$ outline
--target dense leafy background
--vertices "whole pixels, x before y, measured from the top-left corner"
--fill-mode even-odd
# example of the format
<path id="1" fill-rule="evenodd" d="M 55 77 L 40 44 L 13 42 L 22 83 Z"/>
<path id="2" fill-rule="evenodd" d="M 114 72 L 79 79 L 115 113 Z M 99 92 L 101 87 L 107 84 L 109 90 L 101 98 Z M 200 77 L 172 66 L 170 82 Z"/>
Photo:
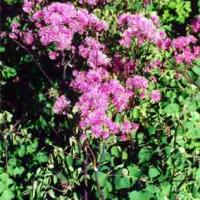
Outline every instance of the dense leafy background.
<path id="1" fill-rule="evenodd" d="M 34 63 L 31 56 L 9 39 L 4 38 L 0 47 L 1 60 L 0 65 L 1 106 L 0 119 L 0 200 L 21 199 L 56 199 L 60 200 L 67 199 L 82 199 L 87 192 L 90 199 L 102 199 L 102 192 L 105 199 L 122 200 L 165 200 L 169 199 L 188 200 L 200 200 L 200 92 L 198 87 L 191 83 L 200 84 L 200 61 L 196 61 L 191 69 L 187 71 L 190 82 L 182 77 L 176 78 L 177 69 L 169 64 L 163 74 L 159 71 L 154 72 L 159 79 L 159 88 L 162 92 L 162 102 L 151 107 L 147 102 L 142 103 L 140 107 L 134 107 L 128 114 L 130 119 L 139 120 L 143 125 L 130 141 L 120 142 L 114 136 L 102 143 L 95 140 L 88 141 L 89 144 L 82 144 L 79 138 L 73 133 L 74 121 L 69 115 L 67 119 L 52 113 L 52 107 L 54 100 L 51 96 L 55 97 L 59 90 L 69 92 L 61 82 L 62 70 L 55 67 L 53 62 L 44 56 L 40 60 L 48 74 L 54 82 L 53 87 L 49 84 Z M 187 30 L 186 25 L 200 10 L 199 1 L 170 0 L 156 1 L 147 8 L 146 12 L 157 11 L 164 27 L 170 36 L 184 35 Z M 125 6 L 124 1 L 117 0 L 93 11 L 110 24 L 108 38 L 118 37 L 115 21 L 118 10 L 125 10 L 133 12 L 143 9 L 140 1 L 129 0 Z M 14 17 L 21 12 L 21 0 L 4 0 L 2 4 L 2 26 L 4 30 L 8 30 L 10 24 Z M 86 154 L 90 154 L 91 160 L 86 160 Z M 96 161 L 99 165 L 97 172 L 95 166 Z M 111 47 L 114 53 L 116 47 Z"/>

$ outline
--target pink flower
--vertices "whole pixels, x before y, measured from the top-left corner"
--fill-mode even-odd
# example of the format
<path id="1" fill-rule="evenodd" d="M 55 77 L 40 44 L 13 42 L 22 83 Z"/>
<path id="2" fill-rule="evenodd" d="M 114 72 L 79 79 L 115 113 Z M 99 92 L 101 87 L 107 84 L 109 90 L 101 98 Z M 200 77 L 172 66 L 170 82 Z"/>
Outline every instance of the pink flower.
<path id="1" fill-rule="evenodd" d="M 82 57 L 87 59 L 89 67 L 95 68 L 99 66 L 105 66 L 109 64 L 110 63 L 110 59 L 103 53 L 104 49 L 104 45 L 100 44 L 99 42 L 94 39 L 90 37 L 87 37 L 84 43 L 82 43 L 79 47 L 79 52 Z"/>
<path id="2" fill-rule="evenodd" d="M 62 95 L 58 97 L 55 102 L 53 108 L 54 113 L 59 114 L 66 114 L 66 112 L 68 109 L 70 105 L 70 101 L 63 95 Z"/>
<path id="3" fill-rule="evenodd" d="M 127 137 L 126 134 L 122 134 L 121 137 L 121 141 L 126 142 L 127 141 Z"/>
<path id="4" fill-rule="evenodd" d="M 112 62 L 112 68 L 113 72 L 121 75 L 126 76 L 134 72 L 136 67 L 136 62 L 134 60 L 130 59 L 129 60 L 127 59 L 122 58 L 120 55 L 117 54 L 113 57 Z"/>
<path id="5" fill-rule="evenodd" d="M 160 91 L 156 90 L 153 90 L 150 95 L 150 96 L 152 103 L 156 103 L 160 101 L 161 99 L 161 95 Z"/>
<path id="6" fill-rule="evenodd" d="M 153 20 L 153 22 L 157 27 L 159 24 L 159 19 L 158 15 L 154 13 L 155 14 L 151 14 L 151 17 L 150 15 L 152 22 Z"/>
<path id="7" fill-rule="evenodd" d="M 28 45 L 32 44 L 34 40 L 34 36 L 33 36 L 32 32 L 28 31 L 30 32 L 25 32 L 24 35 L 24 40 L 27 45 Z"/>
<path id="8" fill-rule="evenodd" d="M 84 134 L 82 134 L 80 138 L 80 139 L 83 143 L 87 138 L 88 137 Z"/>
<path id="9" fill-rule="evenodd" d="M 131 88 L 137 89 L 141 89 L 143 90 L 147 88 L 148 86 L 148 81 L 145 77 L 137 75 L 136 75 L 131 78 L 127 79 L 127 86 Z"/>
<path id="10" fill-rule="evenodd" d="M 140 94 L 140 98 L 143 99 L 145 99 L 146 95 L 145 92 L 141 92 Z"/>
<path id="11" fill-rule="evenodd" d="M 94 6 L 101 3 L 102 4 L 107 2 L 109 0 L 79 0 L 80 3 L 83 4 L 85 3 L 89 5 Z"/>
<path id="12" fill-rule="evenodd" d="M 192 31 L 195 33 L 200 33 L 200 16 L 198 17 L 197 18 L 193 20 L 192 25 L 191 23 Z"/>
<path id="13" fill-rule="evenodd" d="M 59 54 L 56 52 L 50 51 L 49 54 L 49 58 L 52 60 L 56 60 L 56 59 Z"/>
<path id="14" fill-rule="evenodd" d="M 29 13 L 33 11 L 34 10 L 32 10 L 34 5 L 33 1 L 28 0 L 24 0 L 24 3 L 22 8 L 24 12 Z"/>
<path id="15" fill-rule="evenodd" d="M 109 80 L 108 72 L 102 68 L 98 68 L 94 69 L 91 69 L 87 72 L 78 72 L 76 71 L 72 74 L 76 77 L 71 83 L 71 87 L 81 93 L 77 106 L 80 112 L 81 117 L 80 126 L 81 129 L 85 130 L 89 129 L 94 137 L 97 138 L 101 137 L 105 139 L 111 135 L 119 133 L 122 125 L 115 122 L 112 118 L 112 116 L 108 116 L 108 112 L 111 105 L 116 109 L 116 111 L 120 112 L 124 110 L 128 107 L 129 100 L 133 96 L 133 92 L 126 88 L 117 80 L 113 79 Z M 125 124 L 124 130 L 125 128 L 128 133 L 128 125 Z"/>
<path id="16" fill-rule="evenodd" d="M 31 21 L 34 23 L 38 30 L 37 31 L 40 40 L 43 46 L 47 46 L 53 44 L 57 45 L 58 50 L 72 50 L 72 41 L 76 33 L 82 35 L 88 31 L 88 30 L 96 32 L 100 32 L 106 30 L 108 27 L 107 23 L 103 21 L 98 19 L 94 14 L 90 14 L 86 9 L 78 9 L 71 3 L 63 3 L 55 2 L 35 12 L 31 17 Z M 99 62 L 105 62 L 104 54 L 101 54 L 101 52 L 98 52 L 98 56 L 100 60 Z"/>
<path id="17" fill-rule="evenodd" d="M 151 3 L 151 0 L 143 0 L 143 5 L 146 6 Z"/>
<path id="18" fill-rule="evenodd" d="M 136 14 L 132 15 L 128 13 L 127 13 L 120 15 L 118 22 L 120 26 L 124 26 L 127 27 L 123 33 L 122 32 L 122 37 L 120 41 L 120 44 L 125 47 L 128 48 L 130 47 L 132 39 L 135 38 L 137 39 L 137 43 L 140 47 L 145 41 L 150 42 L 157 45 L 161 45 L 161 41 L 162 41 L 166 38 L 166 34 L 162 31 L 159 31 L 156 26 L 158 22 L 158 18 L 154 16 L 153 21 L 151 19 L 147 19 L 147 18 L 140 14 Z M 156 25 L 154 24 L 155 22 L 156 24 Z"/>
<path id="19" fill-rule="evenodd" d="M 186 37 L 181 36 L 177 38 L 172 41 L 172 45 L 174 48 L 174 56 L 177 63 L 179 64 L 183 63 L 190 64 L 197 58 L 200 57 L 199 45 L 198 47 L 197 44 L 197 38 L 191 35 L 187 36 L 184 36 Z"/>

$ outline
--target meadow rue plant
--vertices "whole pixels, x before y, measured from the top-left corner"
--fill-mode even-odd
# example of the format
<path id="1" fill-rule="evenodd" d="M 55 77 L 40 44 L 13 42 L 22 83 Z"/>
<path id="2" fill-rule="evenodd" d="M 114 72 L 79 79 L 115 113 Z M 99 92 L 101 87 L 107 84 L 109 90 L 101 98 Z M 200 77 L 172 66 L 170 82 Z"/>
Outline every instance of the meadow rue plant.
<path id="1" fill-rule="evenodd" d="M 64 1 L 25 0 L 20 7 L 19 15 L 13 19 L 10 15 L 5 24 L 7 30 L 0 32 L 0 36 L 7 49 L 16 50 L 17 56 L 12 57 L 7 52 L 8 59 L 5 64 L 0 62 L 1 76 L 4 80 L 0 82 L 6 92 L 3 98 L 3 106 L 13 112 L 15 123 L 9 125 L 12 121 L 10 113 L 0 113 L 0 132 L 4 129 L 0 143 L 0 153 L 3 152 L 3 158 L 0 164 L 0 186 L 4 179 L 11 183 L 12 180 L 23 181 L 19 186 L 12 183 L 4 190 L 10 194 L 5 196 L 4 191 L 0 189 L 0 199 L 7 196 L 11 199 L 67 199 L 108 199 L 124 200 L 149 199 L 191 200 L 198 199 L 199 182 L 195 180 L 199 175 L 198 151 L 199 129 L 199 60 L 200 56 L 199 35 L 199 16 L 191 20 L 195 14 L 188 19 L 190 25 L 171 23 L 164 20 L 172 12 L 189 13 L 190 9 L 185 6 L 186 2 L 182 0 L 164 2 L 147 0 L 141 1 L 82 0 Z M 22 196 L 18 197 L 15 188 L 24 192 L 19 192 Z M 4 52 L 6 48 L 0 47 L 0 53 Z M 163 5 L 168 7 L 169 12 L 163 9 Z M 9 155 L 8 151 L 14 151 L 13 155 Z M 25 170 L 34 171 L 31 175 Z M 19 106 L 23 99 L 25 105 Z M 3 169 L 6 173 L 1 177 Z M 26 147 L 20 144 L 26 142 Z M 25 174 L 25 179 L 19 178 Z"/>
<path id="2" fill-rule="evenodd" d="M 80 92 L 81 96 L 76 104 L 80 112 L 81 119 L 79 124 L 81 129 L 85 130 L 89 129 L 96 138 L 106 138 L 113 134 L 118 134 L 122 133 L 124 141 L 127 131 L 122 131 L 120 127 L 124 125 L 115 122 L 112 116 L 107 115 L 110 107 L 114 106 L 113 116 L 129 108 L 129 102 L 134 100 L 137 95 L 143 100 L 149 95 L 147 91 L 150 80 L 156 84 L 157 80 L 154 76 L 149 79 L 142 75 L 135 75 L 139 61 L 131 59 L 126 59 L 117 53 L 112 57 L 107 56 L 106 44 L 99 41 L 99 36 L 108 30 L 108 24 L 104 21 L 99 19 L 93 14 L 86 9 L 76 7 L 71 3 L 66 3 L 54 2 L 48 5 L 43 4 L 43 1 L 27 1 L 24 2 L 23 9 L 28 15 L 32 27 L 28 27 L 26 31 L 20 30 L 20 23 L 13 23 L 11 26 L 12 31 L 10 38 L 22 40 L 29 46 L 34 44 L 39 39 L 42 46 L 47 47 L 55 46 L 53 51 L 49 50 L 48 55 L 51 60 L 62 59 L 64 50 L 74 57 L 80 56 L 86 60 L 89 70 L 84 72 L 79 70 L 73 73 L 75 78 L 70 85 L 74 90 Z M 168 51 L 170 47 L 173 47 L 175 59 L 177 63 L 190 63 L 198 57 L 200 50 L 199 46 L 193 46 L 197 43 L 197 39 L 193 36 L 181 36 L 175 39 L 171 40 L 164 31 L 160 30 L 160 25 L 159 18 L 156 13 L 152 13 L 149 18 L 141 14 L 122 13 L 118 19 L 118 23 L 119 27 L 122 31 L 122 36 L 119 42 L 123 47 L 130 48 L 133 39 L 135 39 L 136 45 L 140 47 L 146 43 L 154 44 L 158 48 Z M 56 114 L 64 114 L 70 103 L 63 95 L 56 100 L 53 109 Z M 147 64 L 143 71 L 150 74 L 152 69 L 161 66 L 161 61 L 155 61 Z M 150 94 L 151 103 L 156 103 L 160 101 L 161 97 L 159 90 L 153 90 Z M 101 1 L 80 1 L 81 4 L 97 5 Z M 82 40 L 77 43 L 75 39 L 78 34 Z M 121 79 L 123 74 L 123 80 Z"/>

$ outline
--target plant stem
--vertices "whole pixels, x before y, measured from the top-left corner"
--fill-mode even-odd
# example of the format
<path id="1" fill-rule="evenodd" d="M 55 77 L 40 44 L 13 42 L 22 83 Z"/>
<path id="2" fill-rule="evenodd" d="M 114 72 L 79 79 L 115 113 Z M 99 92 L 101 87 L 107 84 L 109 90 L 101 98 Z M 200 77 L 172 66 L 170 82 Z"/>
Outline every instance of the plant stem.
<path id="1" fill-rule="evenodd" d="M 49 83 L 51 85 L 53 85 L 53 81 L 51 79 L 44 70 L 41 65 L 42 64 L 37 61 L 37 60 L 28 48 L 27 48 L 22 44 L 16 40 L 15 39 L 11 39 L 17 44 L 28 53 L 30 54 L 34 62 L 39 69 L 42 73 Z"/>
<path id="2" fill-rule="evenodd" d="M 97 187 L 98 193 L 99 191 L 100 198 L 101 200 L 105 200 L 104 194 L 103 193 L 100 187 L 98 176 L 98 168 L 96 168 L 95 172 L 95 176 Z"/>

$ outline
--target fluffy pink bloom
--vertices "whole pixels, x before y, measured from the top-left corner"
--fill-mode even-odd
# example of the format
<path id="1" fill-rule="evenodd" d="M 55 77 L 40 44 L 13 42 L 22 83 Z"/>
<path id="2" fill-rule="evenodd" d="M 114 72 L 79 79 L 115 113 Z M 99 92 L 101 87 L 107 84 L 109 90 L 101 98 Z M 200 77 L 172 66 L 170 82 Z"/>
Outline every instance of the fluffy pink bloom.
<path id="1" fill-rule="evenodd" d="M 151 0 L 143 0 L 143 5 L 146 6 L 151 3 Z"/>
<path id="2" fill-rule="evenodd" d="M 112 120 L 112 118 L 107 113 L 111 104 L 116 110 L 116 111 L 120 112 L 126 109 L 128 105 L 130 99 L 133 95 L 133 92 L 125 88 L 121 85 L 119 81 L 115 80 L 109 80 L 108 72 L 104 68 L 99 68 L 91 70 L 87 72 L 80 72 L 74 71 L 75 80 L 71 81 L 71 87 L 78 91 L 82 93 L 77 104 L 79 110 L 81 115 L 80 127 L 84 130 L 88 129 L 92 131 L 93 136 L 97 138 L 101 137 L 105 139 L 106 138 L 113 134 L 116 134 L 120 132 L 120 127 L 121 125 Z"/>
<path id="3" fill-rule="evenodd" d="M 160 24 L 159 20 L 159 16 L 157 14 L 153 13 L 152 15 L 151 13 L 151 17 L 150 15 L 151 19 L 156 26 L 159 26 Z"/>
<path id="4" fill-rule="evenodd" d="M 190 45 L 190 44 L 194 44 L 198 41 L 197 40 L 194 36 L 190 35 L 188 36 L 181 36 L 175 39 L 173 39 L 172 44 L 173 47 L 179 50 L 181 50 L 186 47 Z"/>
<path id="5" fill-rule="evenodd" d="M 173 41 L 169 38 L 164 38 L 160 40 L 158 40 L 156 44 L 158 48 L 160 48 L 164 50 L 168 50 L 171 46 L 171 41 Z"/>
<path id="6" fill-rule="evenodd" d="M 111 68 L 113 71 L 115 73 L 126 76 L 134 72 L 136 67 L 136 63 L 135 61 L 130 59 L 130 60 L 122 58 L 120 55 L 117 54 L 113 57 L 112 62 L 112 68 Z"/>
<path id="7" fill-rule="evenodd" d="M 55 102 L 53 108 L 54 113 L 59 114 L 66 114 L 67 111 L 70 105 L 70 101 L 63 95 L 62 95 L 58 97 Z"/>
<path id="8" fill-rule="evenodd" d="M 145 77 L 137 75 L 136 75 L 131 78 L 127 79 L 127 85 L 129 88 L 140 89 L 147 89 L 148 85 L 148 81 Z"/>
<path id="9" fill-rule="evenodd" d="M 122 125 L 121 123 L 121 137 L 120 137 L 122 141 L 127 141 L 128 137 L 129 134 L 133 132 L 136 132 L 138 130 L 139 126 L 139 124 L 130 122 L 131 121 L 126 120 Z"/>
<path id="10" fill-rule="evenodd" d="M 56 60 L 57 56 L 59 55 L 58 52 L 56 52 L 50 51 L 49 54 L 49 58 L 52 60 Z"/>
<path id="11" fill-rule="evenodd" d="M 121 141 L 126 142 L 128 138 L 127 138 L 126 134 L 122 134 L 121 137 Z"/>
<path id="12" fill-rule="evenodd" d="M 33 11 L 32 8 L 33 10 L 34 2 L 30 0 L 24 0 L 24 3 L 22 8 L 24 12 L 29 13 Z"/>
<path id="13" fill-rule="evenodd" d="M 150 95 L 151 101 L 154 103 L 156 103 L 160 101 L 161 99 L 161 95 L 160 91 L 156 90 L 153 90 Z"/>
<path id="14" fill-rule="evenodd" d="M 85 9 L 76 9 L 73 4 L 69 3 L 63 3 L 55 2 L 37 11 L 32 15 L 31 19 L 35 24 L 38 29 L 38 35 L 43 46 L 47 46 L 52 44 L 56 44 L 59 50 L 65 50 L 63 49 L 72 50 L 72 42 L 73 38 L 76 33 L 83 34 L 87 32 L 88 30 L 92 30 L 96 32 L 100 32 L 106 30 L 108 27 L 107 23 L 103 21 L 98 19 L 95 15 L 91 14 Z M 105 56 L 100 54 L 99 57 Z"/>
<path id="15" fill-rule="evenodd" d="M 84 4 L 84 3 L 89 5 L 94 6 L 98 4 L 102 4 L 107 2 L 109 0 L 80 0 L 78 1 L 82 4 Z"/>
<path id="16" fill-rule="evenodd" d="M 193 20 L 192 25 L 191 23 L 192 31 L 195 33 L 200 33 L 200 16 L 198 17 L 197 18 Z"/>
<path id="17" fill-rule="evenodd" d="M 199 46 L 195 45 L 197 44 L 197 38 L 191 35 L 187 36 L 181 36 L 177 38 L 172 41 L 172 45 L 174 48 L 174 55 L 175 59 L 178 64 L 184 63 L 189 64 L 193 62 L 196 58 L 200 57 L 200 55 Z"/>
<path id="18" fill-rule="evenodd" d="M 32 44 L 34 40 L 34 37 L 32 32 L 28 31 L 29 32 L 25 32 L 23 35 L 25 43 L 28 45 Z"/>
<path id="19" fill-rule="evenodd" d="M 100 44 L 99 42 L 94 39 L 88 36 L 83 44 L 79 46 L 79 52 L 82 57 L 87 59 L 88 65 L 93 68 L 95 68 L 99 66 L 105 66 L 109 64 L 110 63 L 110 59 L 103 53 L 104 49 L 104 45 Z"/>
<path id="20" fill-rule="evenodd" d="M 120 26 L 126 26 L 127 28 L 122 34 L 122 39 L 121 37 L 120 43 L 121 45 L 127 48 L 130 47 L 132 39 L 135 38 L 137 39 L 137 43 L 140 47 L 144 42 L 149 42 L 153 43 L 157 45 L 159 44 L 160 46 L 161 41 L 166 38 L 166 36 L 164 32 L 158 30 L 154 23 L 155 23 L 155 19 L 154 18 L 154 22 L 150 19 L 148 19 L 142 15 L 140 14 L 130 15 L 132 14 L 126 13 L 119 16 L 118 22 Z"/>
<path id="21" fill-rule="evenodd" d="M 136 131 L 139 127 L 139 125 L 134 123 L 129 122 L 131 121 L 126 120 L 121 127 L 121 131 L 123 134 L 127 134 L 133 131 Z"/>

